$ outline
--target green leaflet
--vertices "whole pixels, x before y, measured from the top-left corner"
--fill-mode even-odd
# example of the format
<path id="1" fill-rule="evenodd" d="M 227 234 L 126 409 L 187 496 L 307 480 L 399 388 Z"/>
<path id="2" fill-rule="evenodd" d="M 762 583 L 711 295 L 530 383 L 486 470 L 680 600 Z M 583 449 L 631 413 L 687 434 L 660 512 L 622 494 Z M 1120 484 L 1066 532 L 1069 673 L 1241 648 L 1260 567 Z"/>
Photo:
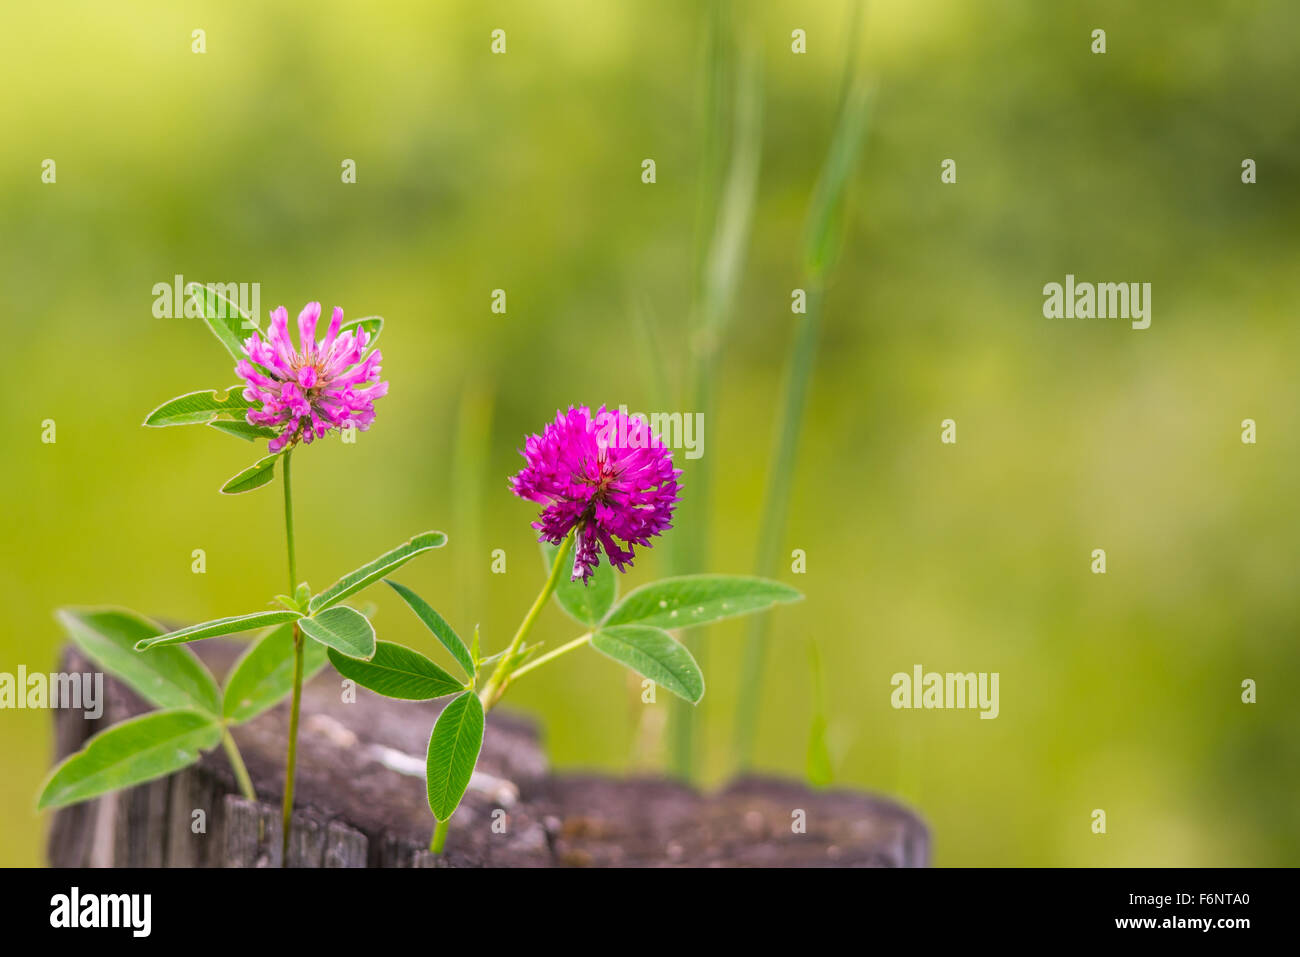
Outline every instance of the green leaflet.
<path id="1" fill-rule="evenodd" d="M 188 648 L 161 648 L 151 655 L 141 655 L 135 649 L 137 642 L 161 636 L 165 633 L 161 627 L 130 610 L 111 608 L 63 608 L 55 614 L 77 648 L 98 665 L 120 679 L 146 700 L 160 708 L 192 708 L 215 715 L 220 712 L 220 692 L 212 675 Z"/>
<path id="2" fill-rule="evenodd" d="M 430 605 L 408 588 L 389 579 L 384 579 L 385 583 L 394 589 L 439 641 L 453 656 L 472 680 L 476 673 L 474 657 L 456 632 Z"/>
<path id="3" fill-rule="evenodd" d="M 226 680 L 221 712 L 228 721 L 240 723 L 250 720 L 283 700 L 292 690 L 294 664 L 293 623 L 289 622 L 278 626 L 264 634 L 241 655 Z M 323 668 L 327 660 L 326 646 L 314 641 L 305 641 L 303 648 L 303 680 L 304 684 Z"/>
<path id="4" fill-rule="evenodd" d="M 163 645 L 183 643 L 259 629 L 302 618 L 299 613 L 288 610 L 270 610 L 239 616 L 232 616 L 194 625 L 156 637 L 143 638 L 135 643 L 135 650 L 142 651 Z"/>
<path id="5" fill-rule="evenodd" d="M 473 691 L 466 691 L 447 705 L 438 718 L 429 741 L 426 770 L 426 778 L 429 806 L 438 822 L 448 820 L 459 804 L 470 781 L 482 743 L 484 726 L 484 712 L 478 697 Z"/>
<path id="6" fill-rule="evenodd" d="M 704 678 L 695 660 L 688 650 L 663 629 L 642 625 L 620 625 L 609 627 L 603 627 L 593 635 L 591 643 L 593 648 L 628 667 L 682 698 L 694 704 L 701 700 L 705 692 Z"/>
<path id="7" fill-rule="evenodd" d="M 831 268 L 838 258 L 842 243 L 842 232 L 845 215 L 843 197 L 848 183 L 855 168 L 867 127 L 873 91 L 864 80 L 858 79 L 849 89 L 841 109 L 826 162 L 816 187 L 805 229 L 804 244 L 805 269 L 813 276 L 822 274 Z"/>
<path id="8" fill-rule="evenodd" d="M 191 710 L 179 709 L 155 712 L 120 723 L 92 737 L 82 750 L 70 756 L 51 772 L 38 800 L 38 809 L 60 807 L 167 775 L 194 762 L 201 752 L 215 747 L 221 739 L 221 727 L 214 717 Z"/>
<path id="9" fill-rule="evenodd" d="M 234 385 L 224 391 L 210 390 L 188 393 L 168 400 L 147 415 L 142 425 L 150 427 L 165 427 L 196 424 L 209 424 L 223 415 L 242 420 L 251 405 L 242 395 L 243 385 Z"/>
<path id="10" fill-rule="evenodd" d="M 275 463 L 281 454 L 277 453 L 265 457 L 237 474 L 225 483 L 219 491 L 224 494 L 238 494 L 256 489 L 270 483 L 274 478 Z"/>
<path id="11" fill-rule="evenodd" d="M 571 581 L 569 575 L 563 575 L 554 592 L 555 600 L 562 610 L 577 622 L 589 627 L 598 624 L 609 611 L 615 601 L 617 589 L 616 574 L 607 560 L 598 564 L 587 584 L 581 580 Z M 547 543 L 541 543 L 541 550 L 547 573 L 553 567 L 558 546 Z"/>
<path id="12" fill-rule="evenodd" d="M 226 284 L 209 284 L 189 283 L 186 287 L 186 295 L 199 303 L 206 325 L 236 361 L 246 358 L 243 348 L 243 342 L 259 329 L 255 317 L 250 317 L 229 297 L 218 291 L 218 287 Z"/>
<path id="13" fill-rule="evenodd" d="M 267 427 L 254 425 L 243 420 L 237 421 L 217 420 L 207 423 L 209 427 L 241 439 L 252 442 L 275 438 L 279 433 L 275 430 Z"/>
<path id="14" fill-rule="evenodd" d="M 350 573 L 310 600 L 309 611 L 315 613 L 336 603 L 376 581 L 422 552 L 445 545 L 448 537 L 440 531 L 430 531 L 421 534 Z"/>
<path id="15" fill-rule="evenodd" d="M 805 776 L 811 787 L 826 787 L 832 782 L 833 774 L 828 739 L 828 720 L 820 654 L 815 642 L 810 641 L 808 645 L 810 671 L 812 680 L 812 695 L 813 711 L 805 764 Z"/>
<path id="16" fill-rule="evenodd" d="M 358 328 L 363 330 L 370 336 L 366 349 L 366 355 L 374 348 L 382 332 L 384 324 L 383 318 L 378 316 L 370 316 L 344 322 L 340 328 L 340 334 L 350 330 L 355 332 Z"/>
<path id="17" fill-rule="evenodd" d="M 766 609 L 777 603 L 798 601 L 804 596 L 796 589 L 773 580 L 743 576 L 711 575 L 706 574 L 664 579 L 639 587 L 627 595 L 606 618 L 602 625 L 641 624 L 670 629 L 680 629 Z"/>
<path id="18" fill-rule="evenodd" d="M 375 631 L 369 620 L 356 609 L 340 605 L 323 610 L 311 617 L 302 619 L 297 623 L 303 633 L 314 640 L 351 658 L 370 659 L 375 653 L 376 648 Z"/>
<path id="19" fill-rule="evenodd" d="M 377 693 L 388 697 L 409 700 L 429 700 L 466 690 L 465 685 L 426 657 L 411 649 L 392 643 L 376 642 L 373 658 L 365 661 L 344 655 L 333 649 L 329 649 L 329 659 L 340 674 Z"/>

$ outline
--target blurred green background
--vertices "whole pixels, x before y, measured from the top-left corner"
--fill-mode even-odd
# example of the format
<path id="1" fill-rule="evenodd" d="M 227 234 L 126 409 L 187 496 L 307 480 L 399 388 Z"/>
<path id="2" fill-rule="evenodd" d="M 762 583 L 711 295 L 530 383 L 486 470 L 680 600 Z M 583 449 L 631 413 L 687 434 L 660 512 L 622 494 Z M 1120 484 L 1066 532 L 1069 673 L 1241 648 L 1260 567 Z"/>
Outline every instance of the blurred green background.
<path id="1" fill-rule="evenodd" d="M 870 132 L 851 182 L 843 258 L 832 275 L 783 554 L 805 548 L 804 604 L 777 611 L 756 752 L 760 769 L 802 775 L 814 707 L 807 641 L 822 653 L 835 784 L 882 791 L 914 805 L 933 826 L 936 864 L 1300 864 L 1297 533 L 1300 148 L 1300 8 L 1287 0 L 1152 4 L 875 0 L 862 21 L 860 63 L 877 88 Z M 502 648 L 541 581 L 529 506 L 506 491 L 524 436 L 571 402 L 663 409 L 637 310 L 649 315 L 672 383 L 684 377 L 699 221 L 706 15 L 697 2 L 311 3 L 269 5 L 165 2 L 9 4 L 0 13 L 0 238 L 7 401 L 0 405 L 1 671 L 52 669 L 62 641 L 50 614 L 60 604 L 116 603 L 176 622 L 256 610 L 284 584 L 278 489 L 225 498 L 215 490 L 258 452 L 209 429 L 143 430 L 139 421 L 166 397 L 234 382 L 229 357 L 197 321 L 154 319 L 151 286 L 172 279 L 261 282 L 263 310 L 318 301 L 388 318 L 382 344 L 391 392 L 357 444 L 321 443 L 295 459 L 300 569 L 316 587 L 420 530 L 443 528 L 452 542 L 402 571 L 466 635 L 478 621 L 489 649 Z M 792 328 L 803 219 L 832 133 L 846 42 L 846 3 L 746 2 L 735 28 L 763 61 L 762 161 L 746 264 L 714 384 L 719 405 L 704 438 L 717 483 L 707 511 L 712 571 L 748 572 Z M 623 772 L 664 766 L 663 697 L 649 721 L 616 664 L 584 652 L 520 681 L 506 703 L 539 719 L 556 765 Z M 49 712 L 0 712 L 0 864 L 39 864 L 45 824 L 32 809 L 52 752 Z M 1153 282 L 1153 325 L 1043 319 L 1041 286 L 1071 272 L 1081 280 Z M 699 715 L 703 782 L 729 777 L 742 624 L 709 633 L 708 692 Z M 928 670 L 1000 672 L 1001 715 L 891 709 L 889 677 L 919 662 Z M 381 636 L 433 650 L 396 597 L 372 589 Z M 640 557 L 625 586 L 667 573 L 663 547 Z M 555 643 L 575 633 L 552 608 L 536 635 Z M 940 421 L 958 421 L 958 445 L 939 443 Z M 508 54 L 489 54 L 492 29 L 507 30 Z M 1240 703 L 1241 679 L 1258 681 L 1258 704 Z M 1090 833 L 1091 809 L 1107 810 L 1108 834 Z M 958 184 L 940 184 L 942 159 L 957 160 Z M 1088 572 L 1096 547 L 1107 549 L 1108 575 Z M 1258 420 L 1258 445 L 1239 441 L 1245 417 Z M 1108 53 L 1089 53 L 1092 29 L 1107 30 Z M 505 317 L 488 309 L 494 287 L 508 291 Z M 495 548 L 507 552 L 508 574 L 488 573 Z M 1245 157 L 1258 162 L 1258 185 L 1240 182 Z M 808 53 L 791 54 L 793 28 L 807 30 Z M 644 157 L 657 160 L 657 184 L 640 182 Z M 357 161 L 357 183 L 339 182 L 344 158 Z M 193 549 L 207 550 L 207 574 L 191 573 Z M 41 183 L 43 159 L 57 161 L 57 184 Z M 206 29 L 207 53 L 191 53 L 193 29 Z M 40 442 L 45 418 L 57 421 L 57 443 Z"/>

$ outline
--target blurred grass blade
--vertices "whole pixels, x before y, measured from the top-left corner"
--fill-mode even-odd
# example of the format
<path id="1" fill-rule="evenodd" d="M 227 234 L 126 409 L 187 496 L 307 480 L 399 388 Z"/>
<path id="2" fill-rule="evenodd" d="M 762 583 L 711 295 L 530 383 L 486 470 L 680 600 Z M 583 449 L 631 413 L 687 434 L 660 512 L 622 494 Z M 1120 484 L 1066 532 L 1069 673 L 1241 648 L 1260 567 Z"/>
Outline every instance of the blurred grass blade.
<path id="1" fill-rule="evenodd" d="M 872 92 L 866 80 L 859 80 L 852 87 L 838 121 L 828 157 L 814 193 L 805 233 L 804 252 L 805 269 L 810 276 L 819 277 L 832 267 L 838 259 L 842 247 L 846 187 L 856 167 L 869 119 Z"/>
<path id="2" fill-rule="evenodd" d="M 670 382 L 662 338 L 657 330 L 658 319 L 648 297 L 643 293 L 636 296 L 630 307 L 633 318 L 641 339 L 646 360 L 644 366 L 647 371 L 648 385 L 654 404 L 658 407 L 669 408 L 678 392 Z"/>
<path id="3" fill-rule="evenodd" d="M 761 162 L 763 89 L 760 47 L 748 43 L 737 53 L 728 3 L 715 3 L 710 20 L 711 61 L 706 66 L 709 112 L 706 117 L 702 222 L 708 222 L 707 239 L 699 248 L 691 335 L 692 361 L 687 411 L 701 414 L 705 422 L 714 422 L 716 359 L 732 317 L 749 241 Z M 699 570 L 707 566 L 712 470 L 708 457 L 696 460 L 686 480 L 696 491 L 679 509 L 678 534 L 670 554 L 675 573 Z M 671 716 L 671 768 L 676 775 L 687 780 L 694 776 L 696 710 L 676 701 Z M 694 634 L 688 644 L 703 669 L 706 662 L 705 634 Z M 723 139 L 719 132 L 730 130 L 730 149 L 725 176 L 721 177 Z"/>
<path id="4" fill-rule="evenodd" d="M 749 240 L 761 157 L 762 79 L 758 54 L 751 49 L 739 58 L 735 80 L 736 97 L 734 119 L 723 102 L 718 108 L 723 111 L 714 121 L 721 129 L 733 129 L 731 159 L 711 222 L 710 240 L 702 253 L 690 333 L 691 365 L 685 411 L 701 414 L 706 423 L 713 421 L 716 408 L 714 389 L 716 360 L 731 319 Z M 687 479 L 696 492 L 684 501 L 673 552 L 677 573 L 700 570 L 707 566 L 711 461 L 707 456 L 694 461 Z"/>
<path id="5" fill-rule="evenodd" d="M 774 577 L 785 532 L 805 407 L 820 334 L 824 297 L 824 274 L 839 258 L 843 239 L 847 188 L 856 167 L 865 136 L 872 93 L 867 83 L 857 77 L 857 42 L 861 13 L 860 2 L 853 7 L 839 115 L 826 160 L 811 202 L 805 233 L 804 252 L 808 312 L 796 318 L 795 343 L 785 381 L 782 408 L 769 469 L 754 569 L 756 576 Z M 766 648 L 772 625 L 771 616 L 756 616 L 749 624 L 743 655 L 735 723 L 735 754 L 742 770 L 751 764 L 761 694 Z"/>
<path id="6" fill-rule="evenodd" d="M 761 159 L 762 115 L 762 83 L 761 58 L 756 47 L 745 47 L 740 53 L 737 69 L 733 148 L 717 211 L 715 227 L 702 278 L 703 308 L 697 348 L 715 352 L 720 347 L 723 334 L 733 315 L 736 292 L 742 274 L 751 231 Z"/>
<path id="7" fill-rule="evenodd" d="M 825 698 L 824 679 L 819 649 L 815 641 L 808 641 L 808 648 L 812 690 L 812 716 L 806 760 L 806 778 L 811 787 L 827 787 L 832 781 L 832 769 L 827 737 L 829 723 Z"/>
<path id="8" fill-rule="evenodd" d="M 480 381 L 476 375 L 464 383 L 461 389 L 452 461 L 451 533 L 456 540 L 459 556 L 475 556 L 486 553 L 483 545 L 484 523 L 483 493 L 491 484 L 489 464 L 494 403 L 494 393 L 490 384 Z M 462 559 L 455 563 L 456 587 L 463 607 L 479 609 L 484 604 L 485 584 L 477 563 Z"/>
<path id="9" fill-rule="evenodd" d="M 774 450 L 770 462 L 755 563 L 755 574 L 776 575 L 786 524 L 804 408 L 815 355 L 821 318 L 823 291 L 817 284 L 808 291 L 807 315 L 796 318 L 799 323 L 794 350 L 784 389 L 784 402 Z M 740 767 L 745 768 L 751 761 L 761 693 L 764 662 L 772 621 L 771 616 L 763 615 L 750 620 L 743 650 L 735 725 L 735 753 Z"/>

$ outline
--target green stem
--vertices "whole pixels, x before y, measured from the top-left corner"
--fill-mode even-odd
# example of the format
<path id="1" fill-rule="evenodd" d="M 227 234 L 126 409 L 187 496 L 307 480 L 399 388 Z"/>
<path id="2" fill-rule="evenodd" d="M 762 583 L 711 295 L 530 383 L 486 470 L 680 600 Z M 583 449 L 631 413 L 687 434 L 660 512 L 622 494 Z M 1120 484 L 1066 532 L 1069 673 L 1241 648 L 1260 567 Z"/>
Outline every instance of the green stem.
<path id="1" fill-rule="evenodd" d="M 485 711 L 489 711 L 500 698 L 510 679 L 513 660 L 539 615 L 554 591 L 566 566 L 571 568 L 568 559 L 572 550 L 577 530 L 576 526 L 566 537 L 557 552 L 546 582 L 519 627 L 512 641 L 480 694 L 480 698 Z"/>
<path id="2" fill-rule="evenodd" d="M 784 403 L 759 524 L 760 536 L 754 572 L 758 577 L 774 577 L 784 535 L 804 409 L 818 342 L 822 310 L 823 290 L 819 279 L 809 282 L 807 313 L 801 321 L 785 386 Z M 735 729 L 735 752 L 740 768 L 747 768 L 752 761 L 765 656 L 770 630 L 771 615 L 758 615 L 751 618 L 742 660 Z"/>
<path id="3" fill-rule="evenodd" d="M 783 411 L 767 485 L 755 571 L 758 576 L 770 577 L 775 573 L 783 539 L 805 403 L 820 331 L 825 274 L 840 254 L 844 191 L 860 150 L 865 127 L 869 91 L 858 78 L 857 55 L 863 0 L 858 0 L 852 6 L 836 126 L 825 164 L 814 192 L 806 228 L 804 255 L 808 298 L 807 313 L 799 327 L 785 386 Z M 734 753 L 742 770 L 752 762 L 765 655 L 771 627 L 770 615 L 752 618 L 741 667 L 741 682 L 737 704 Z"/>
<path id="4" fill-rule="evenodd" d="M 295 596 L 298 582 L 297 577 L 294 527 L 291 480 L 291 450 L 284 452 L 283 461 L 283 476 L 285 524 L 288 560 L 289 588 L 287 594 L 291 597 Z"/>
<path id="5" fill-rule="evenodd" d="M 303 672 L 303 637 L 296 623 L 293 628 L 294 656 L 294 671 L 282 812 L 282 866 L 288 866 L 289 851 L 296 765 L 296 755 Z M 297 573 L 292 500 L 290 451 L 285 452 L 283 465 L 285 521 L 289 571 L 289 595 L 295 594 L 297 586 Z"/>
<path id="6" fill-rule="evenodd" d="M 571 569 L 570 557 L 577 531 L 576 526 L 566 537 L 557 551 L 546 582 L 519 627 L 511 643 L 501 658 L 479 696 L 485 712 L 490 711 L 500 699 L 510 682 L 515 678 L 531 670 L 543 661 L 551 659 L 589 639 L 590 635 L 559 648 L 529 665 L 512 672 L 514 660 L 525 639 L 557 586 L 566 568 Z M 430 841 L 430 852 L 440 854 L 444 846 L 450 818 L 438 822 Z"/>
<path id="7" fill-rule="evenodd" d="M 239 749 L 228 729 L 223 729 L 222 738 L 222 743 L 232 767 L 240 790 L 246 799 L 256 802 L 257 798 L 251 780 Z"/>
<path id="8" fill-rule="evenodd" d="M 442 821 L 438 821 L 434 830 L 429 847 L 430 852 L 436 855 L 440 855 L 443 851 L 449 826 L 450 817 L 446 820 Z"/>
<path id="9" fill-rule="evenodd" d="M 592 638 L 592 633 L 587 633 L 533 660 L 511 673 L 508 680 L 512 682 L 523 675 L 560 656 L 590 643 Z"/>
<path id="10" fill-rule="evenodd" d="M 285 867 L 289 866 L 289 836 L 290 824 L 294 810 L 294 773 L 298 760 L 298 716 L 303 704 L 303 635 L 294 624 L 294 699 L 289 707 L 289 753 L 285 758 L 285 800 L 281 809 L 281 832 L 283 836 L 282 855 L 278 866 Z"/>

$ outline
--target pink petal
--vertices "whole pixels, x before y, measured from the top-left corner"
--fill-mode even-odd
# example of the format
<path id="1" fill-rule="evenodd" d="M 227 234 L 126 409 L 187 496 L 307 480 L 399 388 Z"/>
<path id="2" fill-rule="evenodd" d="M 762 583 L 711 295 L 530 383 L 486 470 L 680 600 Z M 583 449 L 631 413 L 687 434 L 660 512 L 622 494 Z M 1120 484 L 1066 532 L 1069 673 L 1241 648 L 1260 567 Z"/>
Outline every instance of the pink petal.
<path id="1" fill-rule="evenodd" d="M 306 357 L 311 357 L 315 349 L 315 330 L 321 311 L 321 304 L 317 302 L 309 302 L 299 314 L 298 321 L 300 348 L 301 354 Z"/>

